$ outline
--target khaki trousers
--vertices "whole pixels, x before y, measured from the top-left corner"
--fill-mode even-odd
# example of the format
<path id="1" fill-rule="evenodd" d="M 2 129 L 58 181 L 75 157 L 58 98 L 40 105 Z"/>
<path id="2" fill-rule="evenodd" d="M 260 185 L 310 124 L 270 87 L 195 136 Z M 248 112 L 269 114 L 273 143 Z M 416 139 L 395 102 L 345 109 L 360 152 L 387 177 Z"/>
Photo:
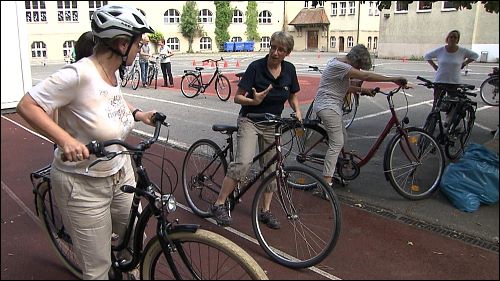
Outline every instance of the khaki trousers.
<path id="1" fill-rule="evenodd" d="M 60 209 L 64 223 L 71 236 L 74 247 L 82 268 L 84 280 L 103 280 L 108 279 L 108 272 L 111 266 L 110 252 L 112 232 L 119 235 L 119 241 L 123 237 L 129 217 L 133 194 L 124 193 L 119 189 L 123 185 L 135 186 L 135 176 L 129 157 L 123 168 L 117 174 L 107 177 L 99 178 L 76 174 L 68 173 L 52 168 L 51 173 L 51 182 L 55 199 Z"/>

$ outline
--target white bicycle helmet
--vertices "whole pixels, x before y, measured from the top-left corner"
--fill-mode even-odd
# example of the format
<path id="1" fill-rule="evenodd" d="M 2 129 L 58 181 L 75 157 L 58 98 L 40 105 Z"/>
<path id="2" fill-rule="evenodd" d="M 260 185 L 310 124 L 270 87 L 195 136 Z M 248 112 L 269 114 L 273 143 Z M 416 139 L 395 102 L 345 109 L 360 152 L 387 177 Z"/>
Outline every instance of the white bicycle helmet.
<path id="1" fill-rule="evenodd" d="M 133 37 L 146 33 L 154 33 L 154 31 L 147 23 L 144 15 L 138 9 L 125 5 L 119 4 L 110 4 L 98 8 L 94 13 L 92 17 L 91 28 L 95 36 L 99 38 L 113 38 L 119 35 L 125 35 Z"/>

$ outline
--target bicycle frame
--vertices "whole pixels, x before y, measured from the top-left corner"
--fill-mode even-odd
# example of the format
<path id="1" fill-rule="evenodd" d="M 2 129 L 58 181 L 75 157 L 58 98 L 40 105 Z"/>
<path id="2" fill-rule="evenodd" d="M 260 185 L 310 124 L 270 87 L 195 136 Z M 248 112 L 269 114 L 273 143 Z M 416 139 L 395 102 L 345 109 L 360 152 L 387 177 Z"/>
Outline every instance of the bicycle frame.
<path id="1" fill-rule="evenodd" d="M 199 77 L 201 84 L 201 88 L 200 90 L 203 94 L 208 87 L 220 73 L 218 65 L 218 61 L 215 62 L 216 66 L 216 67 L 208 83 L 204 83 L 203 80 L 202 70 L 199 70 L 198 73 L 197 77 Z"/>

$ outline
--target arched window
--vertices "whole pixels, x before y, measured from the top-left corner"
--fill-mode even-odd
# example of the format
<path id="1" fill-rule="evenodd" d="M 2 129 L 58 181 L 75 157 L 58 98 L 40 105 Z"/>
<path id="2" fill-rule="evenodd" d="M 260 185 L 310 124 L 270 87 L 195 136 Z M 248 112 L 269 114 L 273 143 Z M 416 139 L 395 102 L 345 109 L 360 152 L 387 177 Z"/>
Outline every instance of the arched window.
<path id="1" fill-rule="evenodd" d="M 348 36 L 347 41 L 347 47 L 353 47 L 354 45 L 353 37 L 352 36 Z"/>
<path id="2" fill-rule="evenodd" d="M 258 18 L 259 25 L 260 24 L 271 24 L 272 22 L 271 20 L 272 16 L 271 12 L 267 10 L 263 10 L 265 11 L 260 12 Z"/>
<path id="3" fill-rule="evenodd" d="M 213 21 L 213 15 L 211 11 L 207 9 L 201 9 L 199 13 L 199 23 L 212 23 Z"/>
<path id="4" fill-rule="evenodd" d="M 178 38 L 174 37 L 172 38 L 168 38 L 166 41 L 165 45 L 169 47 L 172 51 L 179 51 L 180 49 L 180 42 Z"/>
<path id="5" fill-rule="evenodd" d="M 72 50 L 75 44 L 75 41 L 73 40 L 69 40 L 71 41 L 65 41 L 63 44 L 63 55 L 66 59 L 66 57 L 70 57 L 72 53 Z"/>
<path id="6" fill-rule="evenodd" d="M 233 15 L 232 22 L 235 23 L 243 23 L 243 14 L 240 10 L 236 9 L 234 10 L 233 11 Z"/>
<path id="7" fill-rule="evenodd" d="M 40 41 L 36 41 L 31 44 L 32 56 L 34 58 L 46 58 L 47 56 L 46 44 L 44 42 Z"/>
<path id="8" fill-rule="evenodd" d="M 175 9 L 168 9 L 164 14 L 164 24 L 176 24 L 180 23 L 180 12 Z"/>
<path id="9" fill-rule="evenodd" d="M 211 50 L 212 48 L 212 39 L 209 37 L 202 37 L 200 40 L 200 50 Z"/>

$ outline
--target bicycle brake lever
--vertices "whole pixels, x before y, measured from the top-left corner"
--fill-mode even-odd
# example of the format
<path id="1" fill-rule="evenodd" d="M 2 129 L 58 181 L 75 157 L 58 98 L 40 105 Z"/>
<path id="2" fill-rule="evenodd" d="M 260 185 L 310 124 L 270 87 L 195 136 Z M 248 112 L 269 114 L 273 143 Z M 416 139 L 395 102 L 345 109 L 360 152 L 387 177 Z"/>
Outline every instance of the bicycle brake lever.
<path id="1" fill-rule="evenodd" d="M 118 155 L 122 154 L 122 151 L 118 152 L 110 152 L 106 155 L 105 156 L 104 155 L 105 159 L 101 158 L 96 159 L 95 161 L 91 163 L 87 168 L 86 166 L 85 173 L 88 173 L 90 168 L 94 166 L 100 162 L 107 161 L 111 160 Z"/>

